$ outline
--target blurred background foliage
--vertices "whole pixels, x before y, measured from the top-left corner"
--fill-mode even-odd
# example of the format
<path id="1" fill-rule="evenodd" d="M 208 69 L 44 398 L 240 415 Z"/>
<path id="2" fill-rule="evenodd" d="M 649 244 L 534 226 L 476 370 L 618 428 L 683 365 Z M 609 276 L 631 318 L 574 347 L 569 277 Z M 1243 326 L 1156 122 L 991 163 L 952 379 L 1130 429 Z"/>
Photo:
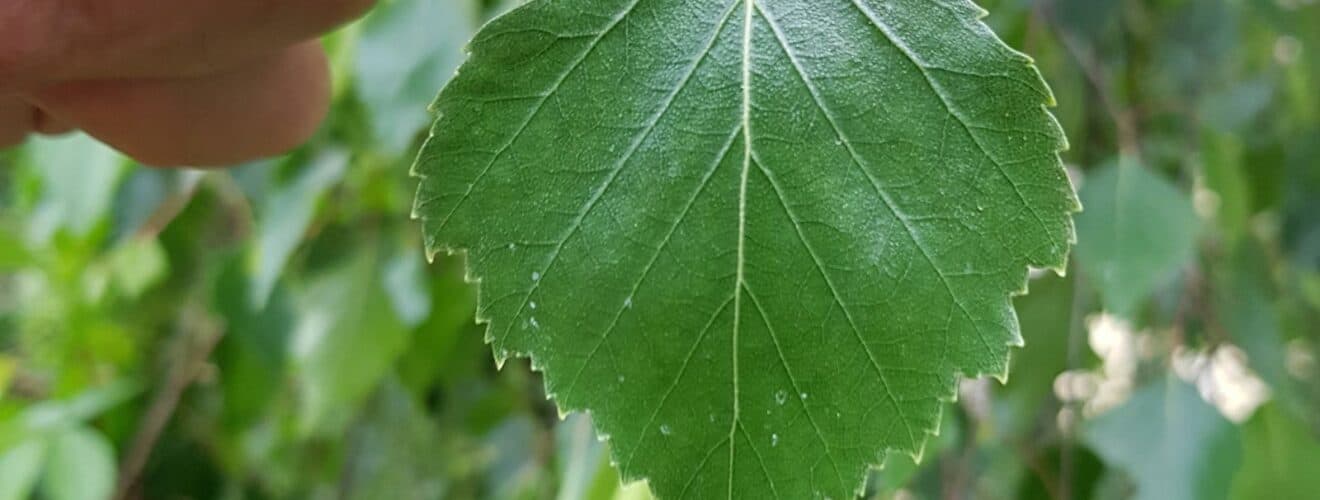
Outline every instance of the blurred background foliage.
<path id="1" fill-rule="evenodd" d="M 430 119 L 425 107 L 462 60 L 461 46 L 481 22 L 511 5 L 479 0 L 386 0 L 370 17 L 327 38 L 338 78 L 333 117 L 312 143 L 287 157 L 211 172 L 147 169 L 82 136 L 37 139 L 0 155 L 0 500 L 34 498 L 623 499 L 649 497 L 644 484 L 621 486 L 585 415 L 560 416 L 523 360 L 497 370 L 473 320 L 474 292 L 462 282 L 461 261 L 443 256 L 427 265 L 417 225 L 408 218 L 415 185 L 406 172 Z M 895 454 L 869 484 L 867 495 L 882 498 L 1216 499 L 1307 498 L 1320 491 L 1320 110 L 1320 3 L 1315 0 L 983 0 L 990 22 L 1009 44 L 1033 55 L 1058 97 L 1057 115 L 1073 144 L 1064 157 L 1088 210 L 1078 218 L 1079 245 L 1068 277 L 1033 273 L 1032 294 L 1016 300 L 1028 346 L 1016 353 L 1010 382 L 966 381 L 920 464 Z"/>

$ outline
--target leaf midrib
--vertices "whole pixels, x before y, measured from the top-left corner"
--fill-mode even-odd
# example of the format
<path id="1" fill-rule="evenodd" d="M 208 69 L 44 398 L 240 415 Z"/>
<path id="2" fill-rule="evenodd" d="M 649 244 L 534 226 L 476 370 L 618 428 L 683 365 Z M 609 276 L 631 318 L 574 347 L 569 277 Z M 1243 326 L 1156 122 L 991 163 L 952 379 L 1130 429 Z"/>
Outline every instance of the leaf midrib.
<path id="1" fill-rule="evenodd" d="M 753 18 L 756 8 L 755 0 L 743 0 L 745 5 L 744 14 L 742 57 L 742 89 L 741 128 L 743 132 L 744 156 L 740 176 L 736 268 L 736 276 L 734 288 L 734 314 L 731 338 L 732 378 L 732 396 L 733 414 L 729 433 L 728 498 L 733 499 L 736 446 L 736 432 L 740 425 L 739 338 L 743 292 L 745 284 L 747 193 L 753 154 L 751 121 L 752 105 L 752 60 Z M 767 478 L 769 483 L 773 489 L 773 481 Z"/>

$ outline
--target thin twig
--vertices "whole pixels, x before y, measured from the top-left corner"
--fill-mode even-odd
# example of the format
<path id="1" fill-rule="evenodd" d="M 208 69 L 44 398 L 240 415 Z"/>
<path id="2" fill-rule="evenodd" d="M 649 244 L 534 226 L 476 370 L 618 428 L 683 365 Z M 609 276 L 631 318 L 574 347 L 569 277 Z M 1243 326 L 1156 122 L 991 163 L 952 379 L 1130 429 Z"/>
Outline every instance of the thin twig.
<path id="1" fill-rule="evenodd" d="M 128 500 L 141 477 L 151 453 L 165 428 L 172 418 L 184 392 L 198 377 L 205 367 L 208 359 L 223 335 L 222 329 L 204 313 L 190 309 L 184 312 L 184 318 L 197 318 L 194 325 L 185 325 L 183 333 L 170 356 L 174 361 L 168 370 L 167 377 L 156 393 L 121 464 L 117 488 L 113 498 L 117 500 Z"/>
<path id="2" fill-rule="evenodd" d="M 1059 480 L 1053 476 L 1041 461 L 1039 452 L 1030 445 L 1024 442 L 1014 442 L 1012 445 L 1019 457 L 1030 471 L 1032 471 L 1041 482 L 1048 497 L 1052 500 L 1060 500 L 1064 498 L 1059 490 Z"/>
<path id="3" fill-rule="evenodd" d="M 1086 282 L 1076 263 L 1072 266 L 1073 284 L 1073 294 L 1070 312 L 1068 340 L 1065 371 L 1075 370 L 1080 365 L 1083 346 L 1086 335 L 1084 320 L 1084 315 L 1089 306 L 1090 299 Z M 1060 429 L 1060 461 L 1058 498 L 1070 500 L 1074 497 L 1072 487 L 1075 452 L 1074 446 L 1075 436 L 1072 429 Z M 1081 405 L 1075 401 L 1064 402 L 1064 411 L 1069 411 L 1076 415 L 1081 414 Z"/>
<path id="4" fill-rule="evenodd" d="M 181 190 L 162 202 L 135 233 L 133 237 L 148 239 L 154 239 L 176 219 L 189 204 L 197 193 L 200 179 L 189 179 Z"/>
<path id="5" fill-rule="evenodd" d="M 1077 63 L 1083 74 L 1095 91 L 1107 113 L 1115 125 L 1120 153 L 1127 157 L 1140 158 L 1140 135 L 1135 112 L 1130 108 L 1120 106 L 1119 101 L 1109 90 L 1110 71 L 1095 54 L 1091 47 L 1055 21 L 1053 14 L 1054 5 L 1052 0 L 1039 2 L 1036 8 L 1043 11 L 1041 16 L 1062 44 L 1065 49 Z"/>

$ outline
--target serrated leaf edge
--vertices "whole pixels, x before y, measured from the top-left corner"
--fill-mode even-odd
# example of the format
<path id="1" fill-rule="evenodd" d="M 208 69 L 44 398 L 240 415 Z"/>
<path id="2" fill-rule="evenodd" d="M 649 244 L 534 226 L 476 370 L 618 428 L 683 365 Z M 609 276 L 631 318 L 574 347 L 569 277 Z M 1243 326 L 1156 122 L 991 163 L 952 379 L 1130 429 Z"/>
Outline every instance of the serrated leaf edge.
<path id="1" fill-rule="evenodd" d="M 934 426 L 928 429 L 920 429 L 920 441 L 912 451 L 896 446 L 884 445 L 875 462 L 867 464 L 868 469 L 883 469 L 886 465 L 888 453 L 896 451 L 904 453 L 920 465 L 930 438 L 940 436 L 945 405 L 958 402 L 958 388 L 962 380 L 990 376 L 1002 384 L 1007 384 L 1012 353 L 1011 349 L 1002 364 L 1003 370 L 999 372 L 956 372 L 954 381 L 944 394 L 938 394 L 934 397 L 943 404 L 937 406 Z M 989 12 L 968 0 L 953 0 L 963 2 L 975 13 L 970 20 L 992 37 L 1006 53 L 1017 58 L 1033 71 L 1043 84 L 1044 80 L 1033 58 L 1007 45 L 984 21 Z M 464 268 L 463 279 L 465 283 L 476 286 L 480 302 L 482 278 L 474 274 L 468 262 L 468 249 L 451 247 L 441 242 L 426 245 L 426 257 L 431 264 L 440 253 L 461 258 Z M 1058 168 L 1065 168 L 1060 155 L 1069 150 L 1071 146 L 1057 117 L 1049 110 L 1057 106 L 1057 100 L 1051 88 L 1046 84 L 1044 88 L 1048 93 L 1046 101 L 1039 105 L 1039 110 L 1059 133 L 1060 142 L 1055 150 Z M 1077 241 L 1075 225 L 1069 216 L 1066 242 L 1069 248 L 1060 251 L 1058 262 L 1038 263 L 1061 277 L 1065 277 L 1071 248 Z M 504 351 L 492 352 L 498 370 L 511 358 L 527 358 L 532 372 L 545 373 L 544 368 L 531 352 Z M 1022 269 L 1019 286 L 1004 297 L 1008 308 L 1013 309 L 1012 298 L 1029 294 L 1029 274 L 1032 264 L 1028 262 Z M 649 480 L 644 476 L 622 470 L 617 460 L 615 448 L 610 446 L 609 462 L 619 474 L 622 483 Z M 555 403 L 561 421 L 574 411 L 590 416 L 593 412 L 590 408 L 564 407 L 546 385 L 546 399 Z M 437 127 L 443 116 L 437 109 L 443 90 L 427 109 L 437 116 L 420 151 L 425 151 L 436 136 Z M 482 316 L 482 305 L 478 303 L 474 317 L 476 324 L 486 325 L 484 340 L 487 344 L 493 343 L 492 318 Z M 1020 349 L 1024 344 L 1017 315 L 1013 311 L 1012 338 L 1004 345 Z M 1064 177 L 1069 184 L 1070 201 L 1069 214 L 1080 213 L 1083 209 L 1071 179 Z M 600 427 L 596 420 L 592 419 L 592 427 L 599 442 L 609 444 L 613 437 Z M 420 171 L 420 154 L 409 170 L 409 176 L 424 182 L 428 177 Z M 868 477 L 863 476 L 862 481 L 853 489 L 854 496 L 864 495 Z M 424 222 L 429 219 L 418 212 L 419 207 L 415 202 L 410 218 Z M 530 2 L 517 7 L 487 23 L 527 8 Z M 471 48 L 469 43 L 463 50 L 465 55 L 471 55 Z M 455 78 L 462 72 L 462 65 L 454 73 Z M 756 0 L 741 0 L 752 6 Z"/>

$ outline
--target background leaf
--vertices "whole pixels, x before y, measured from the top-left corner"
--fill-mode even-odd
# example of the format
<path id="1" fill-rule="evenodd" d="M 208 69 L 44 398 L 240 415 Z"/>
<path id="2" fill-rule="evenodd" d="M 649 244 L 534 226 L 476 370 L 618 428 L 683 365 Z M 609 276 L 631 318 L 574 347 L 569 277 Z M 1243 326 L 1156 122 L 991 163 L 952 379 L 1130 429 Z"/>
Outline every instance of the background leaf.
<path id="1" fill-rule="evenodd" d="M 85 500 L 109 498 L 113 492 L 116 472 L 115 458 L 112 446 L 107 439 L 95 431 L 82 427 L 73 427 L 53 436 L 48 443 L 45 471 L 41 480 L 41 490 L 43 497 L 53 500 Z"/>
<path id="2" fill-rule="evenodd" d="M 1189 200 L 1165 180 L 1129 160 L 1121 161 L 1089 177 L 1079 194 L 1087 209 L 1077 217 L 1078 244 L 1077 261 L 1095 281 L 1107 307 L 1119 315 L 1130 316 L 1134 314 L 1139 303 L 1173 276 L 1193 256 L 1198 220 Z"/>
<path id="3" fill-rule="evenodd" d="M 389 368 L 406 346 L 407 331 L 392 309 L 375 273 L 379 264 L 375 251 L 367 251 L 359 254 L 309 283 L 300 300 L 301 317 L 290 338 L 297 377 L 302 391 L 304 409 L 302 427 L 307 432 L 325 432 L 347 424 L 348 410 L 360 402 L 388 372 Z"/>
<path id="4" fill-rule="evenodd" d="M 477 28 L 478 16 L 473 2 L 462 0 L 394 0 L 382 3 L 363 23 L 356 50 L 354 77 L 376 139 L 384 150 L 392 154 L 402 154 L 431 119 L 426 109 L 438 89 L 452 76 L 462 60 L 461 47 Z"/>
<path id="5" fill-rule="evenodd" d="M 39 480 L 46 453 L 46 445 L 42 440 L 34 439 L 10 448 L 0 453 L 0 500 L 23 500 L 29 497 Z"/>
<path id="6" fill-rule="evenodd" d="M 1153 382 L 1141 389 L 1123 406 L 1090 422 L 1084 436 L 1089 445 L 1109 464 L 1120 468 L 1132 477 L 1136 488 L 1135 498 L 1171 500 L 1227 498 L 1233 472 L 1239 463 L 1241 450 L 1237 430 L 1211 406 L 1203 401 L 1192 386 L 1175 379 Z"/>
<path id="7" fill-rule="evenodd" d="M 1243 466 L 1233 481 L 1231 498 L 1241 499 L 1300 498 L 1311 494 L 1320 488 L 1320 478 L 1313 473 L 1312 465 L 1320 461 L 1320 443 L 1312 432 L 1291 418 L 1275 405 L 1266 405 L 1243 429 Z"/>

